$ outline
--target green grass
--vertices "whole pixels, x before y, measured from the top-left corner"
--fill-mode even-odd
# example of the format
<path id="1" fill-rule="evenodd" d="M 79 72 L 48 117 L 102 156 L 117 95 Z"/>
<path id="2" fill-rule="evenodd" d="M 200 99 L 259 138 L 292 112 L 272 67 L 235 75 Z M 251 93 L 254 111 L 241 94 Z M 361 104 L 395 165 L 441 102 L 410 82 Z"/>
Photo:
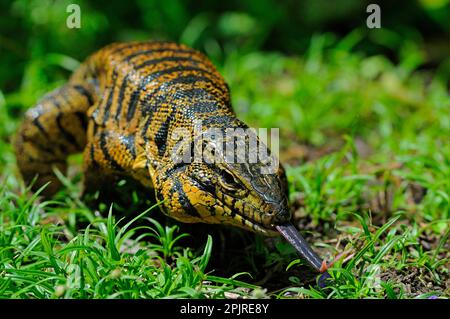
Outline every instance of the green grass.
<path id="1" fill-rule="evenodd" d="M 67 204 L 55 201 L 36 204 L 36 198 L 12 193 L 3 188 L 0 195 L 2 199 L 0 205 L 2 213 L 0 239 L 1 273 L 0 296 L 11 298 L 206 298 L 223 298 L 226 292 L 239 293 L 239 287 L 256 288 L 255 286 L 230 278 L 218 278 L 211 276 L 205 271 L 211 254 L 212 240 L 209 236 L 202 253 L 194 254 L 190 249 L 177 246 L 175 242 L 187 234 L 177 234 L 177 226 L 164 226 L 147 216 L 152 212 L 152 207 L 120 227 L 110 212 L 105 218 L 95 216 L 89 209 L 70 200 L 71 207 L 67 210 Z M 81 231 L 69 223 L 64 225 L 59 224 L 62 211 L 69 211 L 68 220 L 87 219 L 90 224 Z M 133 227 L 133 223 L 138 219 L 144 219 L 148 222 L 146 226 Z M 134 236 L 139 230 L 145 232 L 138 236 Z"/>
<path id="2" fill-rule="evenodd" d="M 68 178 L 61 177 L 66 187 L 51 201 L 42 201 L 37 194 L 31 195 L 21 183 L 10 143 L 11 137 L 21 119 L 21 113 L 46 90 L 61 83 L 46 82 L 39 70 L 46 62 L 67 68 L 67 57 L 44 56 L 38 64 L 31 62 L 26 70 L 22 89 L 4 96 L 0 95 L 0 156 L 0 298 L 264 298 L 426 298 L 433 296 L 448 298 L 450 282 L 449 270 L 450 156 L 450 100 L 443 75 L 420 68 L 424 60 L 422 50 L 408 44 L 396 65 L 382 56 L 367 57 L 351 51 L 362 35 L 355 31 L 340 41 L 328 35 L 314 37 L 309 50 L 303 57 L 259 52 L 229 54 L 219 68 L 230 84 L 234 106 L 239 116 L 253 127 L 280 127 L 281 141 L 281 157 L 287 168 L 294 220 L 320 254 L 330 260 L 342 252 L 347 252 L 330 270 L 333 282 L 325 288 L 319 288 L 313 279 L 306 279 L 307 270 L 290 246 L 281 239 L 268 239 L 238 230 L 246 246 L 236 246 L 227 258 L 235 265 L 226 271 L 212 259 L 222 243 L 232 239 L 209 236 L 202 244 L 190 247 L 183 243 L 189 234 L 180 230 L 183 226 L 173 221 L 159 222 L 157 209 L 139 210 L 137 204 L 143 200 L 134 194 L 132 216 L 116 220 L 123 207 L 104 205 L 93 211 L 79 200 L 80 182 L 79 169 Z M 74 158 L 74 167 L 79 168 L 79 158 Z"/>

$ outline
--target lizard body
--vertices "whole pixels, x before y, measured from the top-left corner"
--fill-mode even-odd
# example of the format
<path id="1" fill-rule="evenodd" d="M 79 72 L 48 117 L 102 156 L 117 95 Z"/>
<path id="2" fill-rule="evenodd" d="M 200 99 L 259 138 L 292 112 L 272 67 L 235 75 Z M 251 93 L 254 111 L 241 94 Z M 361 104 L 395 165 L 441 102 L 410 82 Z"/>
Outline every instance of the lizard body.
<path id="1" fill-rule="evenodd" d="M 205 129 L 216 128 L 222 131 L 228 128 L 247 128 L 246 124 L 238 119 L 232 109 L 229 88 L 214 66 L 203 54 L 184 45 L 170 42 L 133 42 L 111 44 L 91 55 L 72 75 L 66 84 L 43 97 L 35 106 L 26 112 L 24 121 L 18 132 L 15 144 L 18 165 L 25 182 L 29 183 L 38 175 L 32 189 L 37 189 L 50 182 L 43 194 L 51 197 L 62 185 L 53 172 L 54 166 L 64 173 L 67 168 L 66 159 L 68 155 L 83 151 L 84 192 L 92 192 L 122 176 L 131 177 L 155 192 L 157 199 L 162 201 L 162 208 L 167 215 L 183 222 L 223 223 L 271 236 L 278 235 L 284 228 L 276 227 L 289 222 L 291 216 L 288 207 L 286 177 L 282 166 L 273 174 L 259 174 L 260 163 L 234 163 L 176 162 L 172 155 L 177 153 L 178 140 L 171 137 L 176 129 L 183 129 L 190 134 L 194 132 L 196 121 L 200 121 Z M 306 257 L 317 270 L 321 262 L 316 256 Z M 210 139 L 207 144 L 214 149 L 217 143 Z"/>

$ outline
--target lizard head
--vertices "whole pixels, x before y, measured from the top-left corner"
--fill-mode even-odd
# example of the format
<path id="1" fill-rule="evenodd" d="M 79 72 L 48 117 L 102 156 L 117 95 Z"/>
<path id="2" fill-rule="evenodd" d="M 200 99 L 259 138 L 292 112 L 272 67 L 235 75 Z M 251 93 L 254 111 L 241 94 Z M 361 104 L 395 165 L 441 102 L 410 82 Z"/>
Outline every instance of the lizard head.
<path id="1" fill-rule="evenodd" d="M 203 139 L 190 141 L 171 146 L 173 157 L 165 156 L 165 163 L 152 168 L 150 173 L 158 200 L 163 202 L 163 211 L 169 216 L 182 222 L 189 223 L 200 222 L 214 224 L 224 224 L 238 227 L 268 236 L 282 235 L 308 263 L 312 267 L 323 274 L 322 281 L 328 277 L 324 263 L 290 222 L 291 216 L 288 205 L 286 176 L 283 168 L 265 145 L 256 138 L 256 144 L 249 133 L 235 143 L 234 137 L 225 134 L 225 138 L 219 138 L 214 134 L 203 134 Z M 229 154 L 225 149 L 232 149 Z M 188 132 L 182 136 L 189 136 Z"/>
<path id="2" fill-rule="evenodd" d="M 255 145 L 260 148 L 265 155 L 255 159 L 250 158 L 249 154 L 255 154 L 256 150 L 251 148 L 252 143 L 247 131 L 245 136 L 239 140 L 233 140 L 233 144 L 226 144 L 237 136 L 228 137 L 226 133 L 219 139 L 217 133 L 212 134 L 202 134 L 201 141 L 185 143 L 185 147 L 181 147 L 173 154 L 181 154 L 184 160 L 172 157 L 168 164 L 161 165 L 162 169 L 159 173 L 153 175 L 158 177 L 154 183 L 157 198 L 163 201 L 163 209 L 167 215 L 183 222 L 201 222 L 213 224 L 226 224 L 270 236 L 280 235 L 274 227 L 289 221 L 291 216 L 288 208 L 286 177 L 283 169 L 274 156 L 270 155 L 268 148 L 257 139 Z M 228 145 L 232 145 L 230 154 Z"/>

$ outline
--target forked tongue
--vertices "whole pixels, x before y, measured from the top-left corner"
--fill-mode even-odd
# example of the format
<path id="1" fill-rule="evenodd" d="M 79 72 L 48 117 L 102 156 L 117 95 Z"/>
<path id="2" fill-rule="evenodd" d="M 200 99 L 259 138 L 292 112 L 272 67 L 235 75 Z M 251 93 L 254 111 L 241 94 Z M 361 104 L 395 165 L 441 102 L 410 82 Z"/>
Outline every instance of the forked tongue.
<path id="1" fill-rule="evenodd" d="M 325 284 L 325 280 L 330 277 L 326 269 L 324 261 L 315 253 L 307 242 L 300 234 L 292 224 L 286 223 L 287 224 L 277 225 L 275 227 L 281 234 L 296 250 L 301 258 L 307 261 L 308 264 L 318 272 L 322 273 L 322 275 L 319 279 L 319 286 L 324 288 Z"/>

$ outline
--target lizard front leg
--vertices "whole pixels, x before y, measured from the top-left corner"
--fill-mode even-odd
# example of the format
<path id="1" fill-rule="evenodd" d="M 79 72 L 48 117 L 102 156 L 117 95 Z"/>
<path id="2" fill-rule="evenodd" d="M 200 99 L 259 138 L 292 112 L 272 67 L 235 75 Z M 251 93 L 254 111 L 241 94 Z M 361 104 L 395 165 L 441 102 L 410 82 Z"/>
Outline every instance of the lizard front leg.
<path id="1" fill-rule="evenodd" d="M 135 135 L 124 132 L 118 132 L 113 129 L 106 129 L 105 127 L 97 126 L 94 121 L 90 121 L 88 132 L 88 143 L 85 149 L 83 158 L 84 184 L 83 196 L 99 191 L 105 194 L 113 193 L 113 187 L 120 178 L 126 177 L 131 178 L 139 182 L 146 187 L 152 187 L 148 169 L 145 164 L 146 158 L 144 150 L 135 143 Z"/>

